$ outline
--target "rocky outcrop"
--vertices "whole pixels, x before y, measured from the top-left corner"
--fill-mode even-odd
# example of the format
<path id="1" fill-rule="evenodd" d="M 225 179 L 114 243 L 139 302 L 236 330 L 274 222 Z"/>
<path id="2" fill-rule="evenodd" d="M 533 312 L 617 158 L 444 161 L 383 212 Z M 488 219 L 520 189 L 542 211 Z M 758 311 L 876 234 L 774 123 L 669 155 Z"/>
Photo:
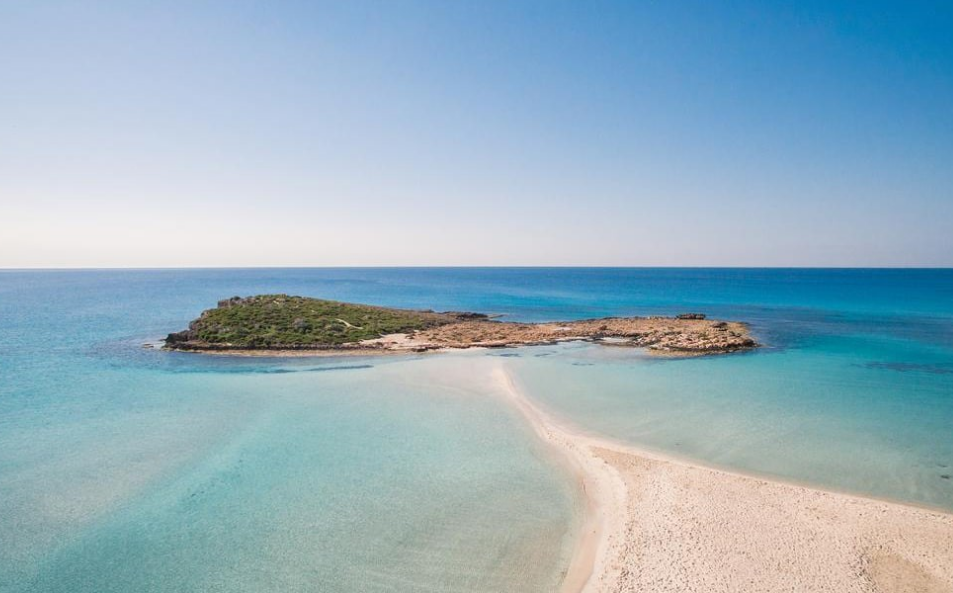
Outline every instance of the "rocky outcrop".
<path id="1" fill-rule="evenodd" d="M 168 347 L 173 348 L 179 345 L 190 341 L 192 337 L 190 330 L 184 330 L 184 331 L 169 333 L 165 339 L 165 345 Z"/>
<path id="2" fill-rule="evenodd" d="M 487 314 L 471 312 L 448 311 L 443 314 L 451 316 L 461 321 L 474 320 L 485 320 L 490 318 Z"/>
<path id="3" fill-rule="evenodd" d="M 239 296 L 235 296 L 228 299 L 218 301 L 217 306 L 219 308 L 226 308 L 243 304 L 246 300 Z"/>
<path id="4" fill-rule="evenodd" d="M 657 317 L 647 318 L 610 318 L 553 323 L 520 323 L 485 321 L 464 322 L 449 324 L 416 332 L 409 336 L 409 343 L 419 350 L 446 348 L 503 347 L 550 344 L 564 341 L 583 340 L 615 346 L 642 347 L 654 352 L 686 355 L 724 353 L 753 348 L 757 346 L 745 324 L 736 322 L 718 322 L 695 318 L 687 319 Z"/>

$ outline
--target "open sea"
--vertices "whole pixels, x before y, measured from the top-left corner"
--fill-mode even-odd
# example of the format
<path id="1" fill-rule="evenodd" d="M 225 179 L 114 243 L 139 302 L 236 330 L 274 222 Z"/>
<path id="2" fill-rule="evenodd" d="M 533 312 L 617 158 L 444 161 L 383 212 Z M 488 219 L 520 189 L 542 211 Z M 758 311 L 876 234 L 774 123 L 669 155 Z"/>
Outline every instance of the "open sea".
<path id="1" fill-rule="evenodd" d="M 583 502 L 574 480 L 508 404 L 494 394 L 474 357 L 497 356 L 536 403 L 587 432 L 713 465 L 822 487 L 953 510 L 953 270 L 450 268 L 360 269 L 0 271 L 0 592 L 213 592 L 554 591 L 572 555 Z M 224 297 L 276 292 L 408 308 L 478 311 L 526 321 L 703 312 L 712 317 L 747 321 L 765 347 L 750 353 L 690 359 L 653 359 L 636 350 L 579 343 L 448 355 L 274 359 L 200 356 L 141 348 L 177 329 Z"/>

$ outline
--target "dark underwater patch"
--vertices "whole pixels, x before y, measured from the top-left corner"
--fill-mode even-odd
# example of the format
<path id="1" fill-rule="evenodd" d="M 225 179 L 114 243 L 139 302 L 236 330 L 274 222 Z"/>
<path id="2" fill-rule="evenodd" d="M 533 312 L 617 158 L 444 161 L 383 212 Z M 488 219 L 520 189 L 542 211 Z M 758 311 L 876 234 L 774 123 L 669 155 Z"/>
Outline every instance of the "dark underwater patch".
<path id="1" fill-rule="evenodd" d="M 953 365 L 943 364 L 925 364 L 898 362 L 872 362 L 862 365 L 866 368 L 872 369 L 889 370 L 899 372 L 924 372 L 932 374 L 953 374 Z"/>

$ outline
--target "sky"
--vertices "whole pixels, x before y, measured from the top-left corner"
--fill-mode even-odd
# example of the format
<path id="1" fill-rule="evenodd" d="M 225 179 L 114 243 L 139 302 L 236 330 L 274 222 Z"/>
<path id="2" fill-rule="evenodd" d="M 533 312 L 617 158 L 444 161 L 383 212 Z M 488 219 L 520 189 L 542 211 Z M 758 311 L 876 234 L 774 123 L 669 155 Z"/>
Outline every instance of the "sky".
<path id="1" fill-rule="evenodd" d="M 797 2 L 404 1 L 290 2 L 109 2 L 0 0 L 0 267 L 383 266 L 418 265 L 781 266 L 953 266 L 953 3 L 811 1 Z"/>

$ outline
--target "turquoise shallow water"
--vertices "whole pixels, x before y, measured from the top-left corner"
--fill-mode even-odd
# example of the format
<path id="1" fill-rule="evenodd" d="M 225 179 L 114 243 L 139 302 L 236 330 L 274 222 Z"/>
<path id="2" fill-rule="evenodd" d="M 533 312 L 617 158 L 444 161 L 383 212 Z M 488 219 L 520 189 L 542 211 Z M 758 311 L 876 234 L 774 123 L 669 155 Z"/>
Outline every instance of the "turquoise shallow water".
<path id="1" fill-rule="evenodd" d="M 587 430 L 713 463 L 809 483 L 952 508 L 953 438 L 953 271 L 585 269 L 264 270 L 0 272 L 0 591 L 505 591 L 551 591 L 568 562 L 579 501 L 575 487 L 514 412 L 493 396 L 463 356 L 392 359 L 287 360 L 212 358 L 144 350 L 139 344 L 181 328 L 200 311 L 226 295 L 283 292 L 397 306 L 483 311 L 523 320 L 568 319 L 607 315 L 668 314 L 691 310 L 748 321 L 767 348 L 751 354 L 688 360 L 651 360 L 631 350 L 580 345 L 486 353 L 503 358 L 532 397 Z"/>
<path id="2" fill-rule="evenodd" d="M 307 364 L 255 363 L 254 370 L 191 369 L 187 372 L 101 370 L 98 378 L 70 388 L 69 404 L 22 411 L 17 418 L 5 418 L 0 444 L 0 519 L 3 529 L 0 587 L 18 591 L 394 591 L 496 591 L 547 590 L 555 587 L 571 550 L 574 491 L 534 438 L 507 406 L 465 386 L 464 372 L 443 361 L 375 361 L 369 365 L 349 360 Z M 439 365 L 441 385 L 431 374 Z"/>
<path id="3" fill-rule="evenodd" d="M 809 349 L 687 360 L 638 359 L 597 346 L 578 345 L 541 349 L 514 362 L 525 391 L 556 413 L 595 434 L 719 466 L 835 489 L 953 509 L 953 437 L 953 402 L 948 374 L 871 366 L 858 338 L 841 338 L 816 343 Z M 905 345 L 889 344 L 896 350 Z"/>

